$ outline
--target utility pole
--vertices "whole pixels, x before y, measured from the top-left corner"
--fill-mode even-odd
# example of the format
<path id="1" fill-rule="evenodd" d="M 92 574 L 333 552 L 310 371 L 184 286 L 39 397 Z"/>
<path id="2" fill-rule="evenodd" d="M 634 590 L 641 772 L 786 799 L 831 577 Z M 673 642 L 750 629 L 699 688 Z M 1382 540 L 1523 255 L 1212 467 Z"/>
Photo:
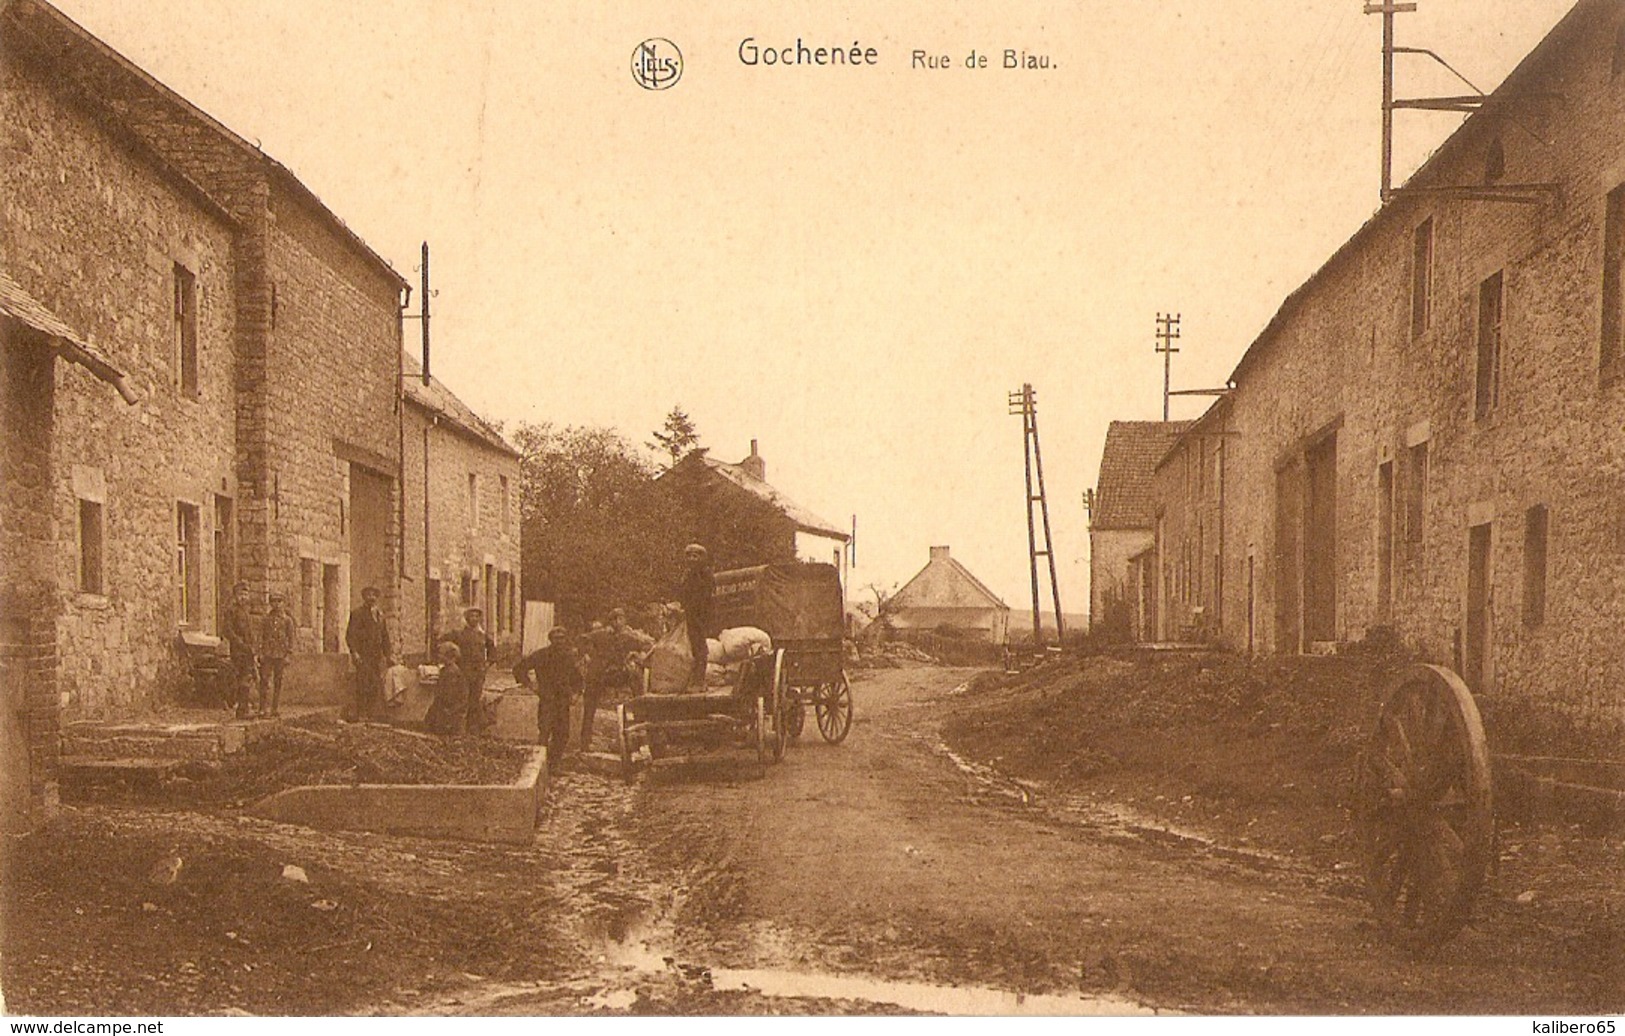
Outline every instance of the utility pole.
<path id="1" fill-rule="evenodd" d="M 1008 394 L 1009 414 L 1023 416 L 1028 531 L 1033 611 L 1032 616 L 1035 653 L 1043 650 L 1038 558 L 1043 555 L 1047 560 L 1057 627 L 1057 646 L 1064 646 L 1064 626 L 1045 493 L 1036 414 L 1036 393 L 1029 382 L 1019 390 Z M 1039 549 L 1034 508 L 1035 503 L 1042 521 L 1043 549 Z M 1034 494 L 1035 472 L 1038 490 Z"/>
<path id="2" fill-rule="evenodd" d="M 1364 14 L 1383 14 L 1383 85 L 1382 108 L 1382 145 L 1380 191 L 1380 200 L 1385 203 L 1391 198 L 1391 189 L 1393 138 L 1395 27 L 1394 19 L 1395 13 L 1408 13 L 1417 11 L 1417 3 L 1367 2 L 1364 8 Z"/>
<path id="3" fill-rule="evenodd" d="M 429 244 L 425 240 L 422 244 L 421 255 L 421 297 L 420 307 L 422 354 L 422 384 L 428 388 L 431 379 L 430 366 L 430 255 Z"/>
<path id="4" fill-rule="evenodd" d="M 1158 330 L 1155 336 L 1158 341 L 1155 351 L 1165 356 L 1165 372 L 1163 421 L 1167 422 L 1170 418 L 1171 356 L 1179 351 L 1172 343 L 1180 338 L 1179 326 L 1181 318 L 1179 314 L 1168 314 L 1158 313 L 1156 320 Z"/>

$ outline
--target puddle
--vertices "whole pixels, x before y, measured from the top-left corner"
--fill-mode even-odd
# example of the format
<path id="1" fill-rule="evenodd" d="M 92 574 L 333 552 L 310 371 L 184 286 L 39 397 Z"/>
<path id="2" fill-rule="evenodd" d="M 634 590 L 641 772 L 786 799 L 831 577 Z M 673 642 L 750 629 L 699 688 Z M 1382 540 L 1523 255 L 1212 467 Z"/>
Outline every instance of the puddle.
<path id="1" fill-rule="evenodd" d="M 1026 994 L 986 987 L 944 986 L 918 982 L 883 980 L 862 976 L 849 976 L 762 969 L 711 969 L 712 986 L 721 990 L 749 990 L 770 996 L 857 1000 L 895 1005 L 909 1010 L 960 1016 L 1088 1016 L 1156 1015 L 1161 1012 L 1124 998 Z"/>
<path id="2" fill-rule="evenodd" d="M 601 962 L 644 973 L 670 973 L 691 981 L 699 981 L 718 991 L 747 991 L 770 997 L 837 999 L 892 1005 L 912 1011 L 960 1016 L 1110 1016 L 1167 1014 L 1124 997 L 1020 993 L 991 987 L 962 986 L 882 979 L 861 975 L 759 968 L 749 969 L 709 968 L 675 959 L 658 948 L 665 940 L 660 926 L 650 926 L 617 941 L 606 941 L 600 948 Z M 629 1009 L 635 995 L 607 989 L 592 1000 L 612 1009 Z M 623 996 L 630 998 L 623 1004 L 609 1002 Z"/>

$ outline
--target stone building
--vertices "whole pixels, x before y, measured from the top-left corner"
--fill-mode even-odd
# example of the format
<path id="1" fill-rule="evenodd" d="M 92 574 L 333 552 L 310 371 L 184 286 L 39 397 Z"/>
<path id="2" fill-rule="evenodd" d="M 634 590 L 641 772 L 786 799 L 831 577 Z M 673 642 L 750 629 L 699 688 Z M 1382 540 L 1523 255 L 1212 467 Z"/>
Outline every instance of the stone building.
<path id="1" fill-rule="evenodd" d="M 1000 598 L 951 555 L 949 546 L 931 546 L 927 565 L 887 600 L 882 610 L 882 618 L 890 629 L 906 636 L 911 630 L 924 632 L 950 630 L 987 644 L 1004 645 L 1008 640 L 1010 609 Z"/>
<path id="2" fill-rule="evenodd" d="M 1625 357 L 1625 120 L 1617 103 L 1625 84 L 1625 8 L 1612 0 L 1581 0 L 1408 182 L 1284 304 L 1242 357 L 1231 378 L 1232 391 L 1202 421 L 1224 443 L 1213 473 L 1223 511 L 1182 516 L 1184 529 L 1199 521 L 1219 539 L 1211 563 L 1216 631 L 1232 648 L 1280 652 L 1327 651 L 1386 627 L 1432 660 L 1454 666 L 1479 694 L 1511 707 L 1592 728 L 1618 729 L 1625 718 Z M 1159 480 L 1160 504 L 1170 513 L 1186 508 L 1176 477 Z M 1171 526 L 1158 546 L 1165 582 L 1176 557 Z"/>
<path id="3" fill-rule="evenodd" d="M 377 585 L 398 622 L 402 545 L 401 278 L 283 167 L 152 78 L 41 0 L 0 0 L 0 345 L 4 350 L 4 427 L 0 429 L 6 522 L 0 542 L 8 580 L 0 615 L 8 817 L 49 803 L 60 722 L 123 715 L 186 696 L 190 685 L 177 646 L 178 633 L 214 634 L 229 587 L 245 580 L 261 607 L 271 591 L 288 595 L 301 630 L 291 683 L 332 688 L 347 678 L 340 642 L 344 617 L 364 585 Z M 10 749 L 28 744 L 26 774 Z"/>
<path id="4" fill-rule="evenodd" d="M 409 355 L 404 357 L 405 416 L 403 437 L 405 518 L 403 600 L 399 637 L 402 652 L 423 653 L 436 634 L 461 625 L 464 608 L 478 606 L 485 612 L 487 629 L 500 646 L 517 646 L 521 634 L 520 563 L 520 462 L 518 452 L 492 427 L 432 376 L 425 386 L 419 362 Z"/>
<path id="5" fill-rule="evenodd" d="M 1097 485 L 1090 507 L 1090 629 L 1103 632 L 1109 631 L 1135 639 L 1154 639 L 1156 634 L 1146 635 L 1147 622 L 1155 629 L 1155 596 L 1143 600 L 1133 559 L 1144 554 L 1154 541 L 1156 509 L 1152 481 L 1158 463 L 1189 422 L 1112 421 L 1107 430 Z"/>

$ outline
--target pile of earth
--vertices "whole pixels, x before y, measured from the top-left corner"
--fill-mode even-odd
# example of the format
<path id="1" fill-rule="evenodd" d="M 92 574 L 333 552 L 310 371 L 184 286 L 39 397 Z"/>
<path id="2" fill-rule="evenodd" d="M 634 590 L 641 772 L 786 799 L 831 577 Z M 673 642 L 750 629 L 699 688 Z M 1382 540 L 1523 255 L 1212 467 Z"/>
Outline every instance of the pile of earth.
<path id="1" fill-rule="evenodd" d="M 1016 778 L 1042 782 L 1057 791 L 1099 798 L 1241 843 L 1339 858 L 1347 855 L 1346 837 L 1360 750 L 1371 730 L 1385 689 L 1408 660 L 1395 652 L 1370 651 L 1334 657 L 1274 657 L 1255 661 L 1211 652 L 1146 658 L 1066 657 L 1016 676 L 982 674 L 954 701 L 945 717 L 944 736 L 952 748 Z"/>
<path id="2" fill-rule="evenodd" d="M 570 960 L 559 900 L 547 876 L 558 865 L 528 850 L 399 839 L 359 833 L 318 833 L 261 822 L 198 813 L 67 806 L 46 827 L 5 844 L 0 912 L 0 980 L 9 1012 L 39 1015 L 346 1014 L 387 998 L 426 996 L 463 987 L 477 978 L 534 980 L 558 973 Z"/>
<path id="3" fill-rule="evenodd" d="M 527 746 L 478 737 L 441 738 L 379 724 L 345 724 L 330 720 L 316 720 L 304 725 L 282 724 L 260 732 L 239 751 L 226 756 L 222 763 L 192 763 L 157 788 L 120 787 L 87 796 L 98 801 L 137 801 L 183 807 L 229 808 L 251 803 L 281 790 L 302 785 L 402 784 L 507 784 L 517 779 L 532 750 Z"/>

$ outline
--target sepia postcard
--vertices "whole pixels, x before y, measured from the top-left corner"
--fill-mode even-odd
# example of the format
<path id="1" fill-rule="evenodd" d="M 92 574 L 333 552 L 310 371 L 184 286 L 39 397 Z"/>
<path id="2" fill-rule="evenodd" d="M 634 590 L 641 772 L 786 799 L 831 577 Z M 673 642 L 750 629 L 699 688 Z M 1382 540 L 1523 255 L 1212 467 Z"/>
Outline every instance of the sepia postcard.
<path id="1" fill-rule="evenodd" d="M 1625 5 L 1616 0 L 1141 0 L 788 4 L 483 0 L 0 0 L 0 806 L 0 1005 L 17 1033 L 160 1033 L 226 1017 L 572 1019 L 742 1016 L 1086 1016 L 1129 1027 L 1180 1017 L 1487 1016 L 1540 1033 L 1613 1033 L 1625 996 Z"/>

